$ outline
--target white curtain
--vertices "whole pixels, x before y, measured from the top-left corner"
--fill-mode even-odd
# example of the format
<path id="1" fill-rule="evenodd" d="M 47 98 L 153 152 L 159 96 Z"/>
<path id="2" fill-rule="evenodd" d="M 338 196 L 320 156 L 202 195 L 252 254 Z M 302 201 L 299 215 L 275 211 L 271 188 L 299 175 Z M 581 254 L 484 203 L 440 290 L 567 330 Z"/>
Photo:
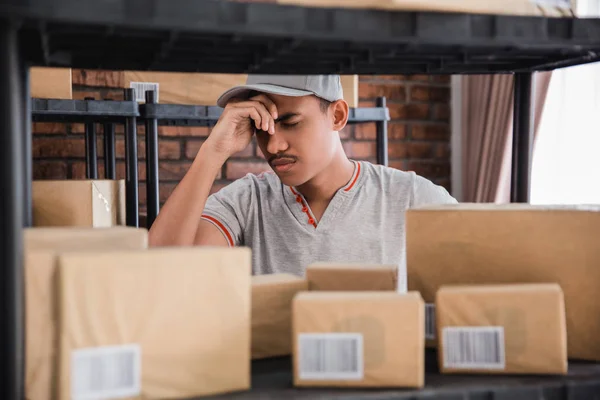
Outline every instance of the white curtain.
<path id="1" fill-rule="evenodd" d="M 531 185 L 531 204 L 600 204 L 600 63 L 595 63 L 562 69 L 553 71 L 540 123 L 538 135 L 534 146 Z M 600 11 L 600 0 L 578 0 L 578 16 L 597 16 Z"/>

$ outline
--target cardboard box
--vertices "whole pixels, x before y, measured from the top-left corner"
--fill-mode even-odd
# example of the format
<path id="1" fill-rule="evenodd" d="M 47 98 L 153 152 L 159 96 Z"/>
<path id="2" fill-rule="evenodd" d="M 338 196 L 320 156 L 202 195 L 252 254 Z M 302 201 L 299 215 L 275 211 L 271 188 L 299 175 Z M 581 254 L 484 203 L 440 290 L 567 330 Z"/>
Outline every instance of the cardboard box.
<path id="1" fill-rule="evenodd" d="M 26 377 L 26 397 L 33 400 L 44 399 L 52 399 L 55 392 L 56 368 L 58 345 L 56 333 L 57 325 L 57 289 L 56 285 L 57 253 L 69 251 L 81 251 L 87 249 L 145 249 L 148 245 L 148 232 L 144 229 L 125 227 L 113 228 L 24 228 L 25 267 L 25 313 L 26 335 L 25 345 Z"/>
<path id="2" fill-rule="evenodd" d="M 30 93 L 31 97 L 36 98 L 63 99 L 72 99 L 72 72 L 70 68 L 36 67 L 30 67 Z"/>
<path id="3" fill-rule="evenodd" d="M 49 226 L 109 227 L 119 225 L 125 225 L 125 180 L 38 180 L 33 182 L 33 225 L 38 227 Z"/>
<path id="4" fill-rule="evenodd" d="M 422 297 L 416 292 L 401 294 L 393 292 L 305 292 L 297 294 L 293 302 L 294 360 L 294 385 L 299 386 L 378 387 L 422 387 L 424 383 L 424 314 Z"/>
<path id="5" fill-rule="evenodd" d="M 251 336 L 252 342 L 252 359 L 259 359 L 280 356 L 291 356 L 291 314 L 292 300 L 297 293 L 308 290 L 307 280 L 290 274 L 269 274 L 252 276 L 252 332 Z"/>
<path id="6" fill-rule="evenodd" d="M 567 374 L 567 338 L 564 299 L 560 286 L 556 284 L 517 284 L 507 285 L 448 286 L 440 288 L 436 297 L 437 320 L 440 341 L 438 354 L 441 373 L 527 374 Z"/>
<path id="7" fill-rule="evenodd" d="M 306 279 L 308 280 L 309 290 L 318 291 L 376 291 L 397 290 L 397 277 L 398 267 L 394 265 L 371 265 L 347 263 L 316 263 L 306 267 Z"/>
<path id="8" fill-rule="evenodd" d="M 600 235 L 600 206 L 578 207 L 563 206 L 549 207 L 520 204 L 495 205 L 489 204 L 459 204 L 434 207 L 418 207 L 407 211 L 407 258 L 409 290 L 419 290 L 426 302 L 433 302 L 437 291 L 442 285 L 457 284 L 557 283 L 562 287 L 566 303 L 569 358 L 576 359 L 600 360 L 600 317 L 600 302 L 597 282 L 600 282 L 600 247 L 597 239 Z"/>
<path id="9" fill-rule="evenodd" d="M 279 4 L 284 4 L 317 7 L 354 8 L 375 9 L 409 11 L 419 11 L 452 12 L 482 14 L 497 14 L 531 16 L 566 17 L 572 17 L 572 7 L 556 5 L 556 2 L 540 0 L 496 0 L 492 1 L 462 0 L 458 1 L 436 0 L 421 1 L 417 0 L 276 0 Z"/>
<path id="10" fill-rule="evenodd" d="M 214 106 L 222 93 L 235 86 L 245 84 L 247 75 L 243 74 L 186 73 L 131 71 L 125 71 L 123 81 L 126 88 L 135 88 L 138 101 L 145 102 L 145 98 L 141 92 L 147 90 L 155 90 L 156 86 L 151 84 L 158 84 L 158 102 L 168 104 L 185 104 Z M 358 107 L 358 75 L 342 75 L 341 81 L 344 92 L 344 98 L 348 103 L 350 107 Z"/>
<path id="11" fill-rule="evenodd" d="M 248 248 L 177 247 L 145 250 L 63 254 L 59 257 L 60 317 L 59 398 L 83 398 L 87 395 L 99 395 L 104 387 L 103 398 L 114 398 L 118 392 L 123 397 L 162 399 L 188 398 L 248 389 L 250 385 L 250 336 L 251 254 Z"/>

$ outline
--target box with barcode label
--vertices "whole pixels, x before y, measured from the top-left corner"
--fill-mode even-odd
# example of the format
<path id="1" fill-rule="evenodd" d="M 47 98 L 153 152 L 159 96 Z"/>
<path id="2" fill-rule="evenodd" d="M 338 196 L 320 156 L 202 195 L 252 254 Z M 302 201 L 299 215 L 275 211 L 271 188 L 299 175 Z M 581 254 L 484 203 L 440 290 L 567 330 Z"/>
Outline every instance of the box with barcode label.
<path id="1" fill-rule="evenodd" d="M 565 308 L 562 290 L 558 284 L 517 284 L 513 285 L 492 285 L 446 286 L 437 291 L 436 302 L 437 321 L 439 336 L 438 352 L 440 369 L 443 373 L 524 374 L 548 374 L 561 375 L 567 373 L 567 338 Z"/>
<path id="2" fill-rule="evenodd" d="M 297 294 L 293 302 L 293 358 L 294 382 L 295 386 L 362 387 L 422 387 L 424 383 L 424 304 L 420 295 L 415 292 L 404 294 L 383 291 L 379 292 L 324 292 L 304 292 Z"/>
<path id="3" fill-rule="evenodd" d="M 52 389 L 56 367 L 57 350 L 55 341 L 58 315 L 56 277 L 58 254 L 70 251 L 97 250 L 102 249 L 146 249 L 148 245 L 148 232 L 145 228 L 122 227 L 99 228 L 57 227 L 29 228 L 24 229 L 24 239 L 25 315 L 26 338 L 25 343 L 25 381 L 26 399 L 53 399 Z"/>
<path id="4" fill-rule="evenodd" d="M 307 280 L 290 274 L 269 274 L 252 276 L 252 359 L 260 359 L 279 356 L 289 356 L 291 352 L 291 314 L 292 300 L 297 293 L 308 290 Z"/>
<path id="5" fill-rule="evenodd" d="M 187 398 L 245 390 L 250 387 L 250 338 L 251 254 L 248 248 L 186 247 L 180 248 L 154 248 L 139 251 L 81 252 L 60 255 L 58 279 L 60 290 L 58 298 L 60 313 L 58 332 L 60 354 L 57 386 L 59 399 L 105 398 L 109 399 L 127 397 L 150 399 L 168 399 Z"/>
<path id="6" fill-rule="evenodd" d="M 456 284 L 501 284 L 550 282 L 559 284 L 564 293 L 567 318 L 569 358 L 600 361 L 600 301 L 600 294 L 596 282 L 600 282 L 600 247 L 597 242 L 600 235 L 600 205 L 556 205 L 548 206 L 524 204 L 463 204 L 418 206 L 409 209 L 406 214 L 406 233 L 408 289 L 420 292 L 426 302 L 434 302 L 436 291 L 443 285 Z"/>
<path id="7" fill-rule="evenodd" d="M 323 262 L 309 265 L 306 269 L 306 277 L 311 291 L 376 291 L 397 290 L 398 270 L 398 266 L 394 265 L 350 263 L 339 263 Z"/>
<path id="8" fill-rule="evenodd" d="M 33 182 L 32 191 L 33 219 L 33 225 L 37 227 L 50 226 L 109 227 L 120 225 L 125 225 L 125 180 L 39 180 Z"/>

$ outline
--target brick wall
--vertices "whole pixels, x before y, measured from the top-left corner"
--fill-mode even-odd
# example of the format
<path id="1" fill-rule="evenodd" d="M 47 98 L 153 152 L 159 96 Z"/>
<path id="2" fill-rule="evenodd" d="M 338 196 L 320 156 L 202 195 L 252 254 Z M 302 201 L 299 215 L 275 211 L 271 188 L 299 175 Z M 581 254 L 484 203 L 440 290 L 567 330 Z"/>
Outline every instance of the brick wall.
<path id="1" fill-rule="evenodd" d="M 376 106 L 374 100 L 377 96 L 386 96 L 392 120 L 388 125 L 389 143 L 389 163 L 391 167 L 413 171 L 450 189 L 450 173 L 449 76 L 407 76 L 396 75 L 392 76 L 361 76 L 359 82 L 360 107 Z M 34 123 L 33 132 L 34 179 L 85 179 L 85 165 L 84 126 L 79 124 Z M 209 128 L 169 127 L 159 127 L 159 153 L 160 199 L 162 204 L 184 175 L 194 158 L 198 149 L 209 134 Z M 90 96 L 96 99 L 123 99 L 121 75 L 117 72 L 73 70 L 73 97 L 80 100 Z M 248 172 L 259 172 L 269 168 L 254 142 L 247 149 L 237 154 L 227 162 L 213 187 L 214 192 Z M 375 142 L 376 129 L 374 123 L 349 126 L 341 133 L 346 151 L 350 158 L 375 162 L 376 153 Z M 145 164 L 144 127 L 138 126 L 139 147 L 140 207 L 145 209 Z M 117 124 L 117 177 L 122 180 L 125 175 L 123 127 Z M 98 125 L 99 178 L 104 178 L 102 142 L 102 126 Z"/>

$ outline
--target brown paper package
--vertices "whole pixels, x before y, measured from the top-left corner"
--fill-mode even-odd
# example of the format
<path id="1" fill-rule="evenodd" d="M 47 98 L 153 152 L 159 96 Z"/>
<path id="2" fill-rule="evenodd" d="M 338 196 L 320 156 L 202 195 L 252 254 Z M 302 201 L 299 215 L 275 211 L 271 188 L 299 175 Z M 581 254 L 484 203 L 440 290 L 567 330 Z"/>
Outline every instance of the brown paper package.
<path id="1" fill-rule="evenodd" d="M 600 207 L 579 207 L 563 206 L 549 207 L 513 204 L 502 205 L 482 204 L 461 204 L 463 205 L 415 208 L 407 211 L 407 265 L 409 290 L 420 291 L 426 303 L 434 301 L 436 291 L 443 285 L 458 284 L 558 283 L 564 292 L 567 317 L 568 347 L 569 359 L 600 360 L 600 302 L 597 282 L 600 282 L 600 247 L 597 239 L 600 235 Z"/>
<path id="2" fill-rule="evenodd" d="M 216 105 L 217 100 L 221 94 L 235 86 L 246 84 L 247 75 L 243 74 L 185 73 L 135 71 L 124 71 L 123 81 L 126 89 L 130 87 L 131 82 L 159 83 L 159 93 L 158 102 L 168 104 Z M 344 94 L 344 98 L 351 108 L 358 107 L 358 75 L 341 75 L 341 82 Z"/>
<path id="3" fill-rule="evenodd" d="M 415 292 L 404 294 L 392 292 L 305 292 L 297 294 L 293 303 L 293 329 L 294 335 L 293 350 L 294 386 L 365 387 L 422 387 L 424 383 L 424 315 L 422 296 Z M 320 380 L 302 373 L 312 371 L 300 366 L 302 353 L 322 359 L 323 354 L 306 348 L 300 349 L 303 334 L 349 334 L 362 336 L 363 352 L 354 348 L 363 362 L 356 361 L 356 365 L 364 371 L 351 379 L 340 379 L 334 376 L 320 376 Z"/>
<path id="4" fill-rule="evenodd" d="M 148 245 L 148 232 L 144 229 L 128 227 L 100 228 L 57 228 L 25 228 L 24 233 L 25 265 L 25 309 L 26 339 L 25 343 L 26 365 L 26 397 L 31 400 L 45 400 L 53 398 L 56 367 L 55 369 L 57 350 L 56 334 L 57 324 L 57 289 L 56 284 L 57 254 L 62 252 L 101 249 L 145 249 Z"/>
<path id="5" fill-rule="evenodd" d="M 269 274 L 252 276 L 252 359 L 259 359 L 280 356 L 289 356 L 291 352 L 291 314 L 292 300 L 297 293 L 308 289 L 307 280 L 290 274 Z"/>
<path id="6" fill-rule="evenodd" d="M 315 263 L 307 267 L 306 272 L 306 277 L 311 291 L 377 291 L 396 290 L 397 286 L 397 266 L 389 265 L 377 265 L 330 263 Z"/>
<path id="7" fill-rule="evenodd" d="M 72 99 L 72 72 L 70 68 L 38 67 L 30 67 L 30 91 L 31 97 L 36 98 L 63 99 Z"/>
<path id="8" fill-rule="evenodd" d="M 483 285 L 442 287 L 437 293 L 436 300 L 437 318 L 440 342 L 438 355 L 440 368 L 443 373 L 525 374 L 566 374 L 568 369 L 567 356 L 567 338 L 563 292 L 558 284 L 518 284 L 516 285 Z M 444 329 L 458 327 L 491 327 L 501 332 L 503 339 L 497 343 L 487 342 L 491 347 L 500 349 L 497 354 L 485 355 L 489 360 L 498 361 L 494 368 L 474 368 L 464 363 L 465 349 L 461 348 L 460 342 L 454 341 L 456 336 L 447 338 L 444 333 Z M 489 333 L 477 334 L 477 339 L 489 338 L 493 340 Z M 445 358 L 451 348 L 455 352 L 452 360 Z M 446 363 L 458 361 L 464 365 L 450 364 Z M 450 347 L 447 339 L 453 342 Z"/>
<path id="9" fill-rule="evenodd" d="M 72 383 L 81 381 L 70 373 L 77 365 L 71 365 L 71 359 L 85 349 L 127 345 L 139 346 L 141 358 L 141 392 L 130 397 L 137 399 L 156 399 L 185 398 L 244 390 L 250 388 L 250 336 L 251 256 L 249 248 L 192 247 L 180 248 L 158 248 L 142 251 L 116 251 L 109 253 L 70 253 L 59 257 L 60 313 L 59 326 L 60 338 L 59 399 L 68 399 Z"/>
<path id="10" fill-rule="evenodd" d="M 48 226 L 110 227 L 125 224 L 125 197 L 124 180 L 49 180 L 47 181 L 34 181 L 32 188 L 33 216 L 33 225 L 37 227 Z"/>

